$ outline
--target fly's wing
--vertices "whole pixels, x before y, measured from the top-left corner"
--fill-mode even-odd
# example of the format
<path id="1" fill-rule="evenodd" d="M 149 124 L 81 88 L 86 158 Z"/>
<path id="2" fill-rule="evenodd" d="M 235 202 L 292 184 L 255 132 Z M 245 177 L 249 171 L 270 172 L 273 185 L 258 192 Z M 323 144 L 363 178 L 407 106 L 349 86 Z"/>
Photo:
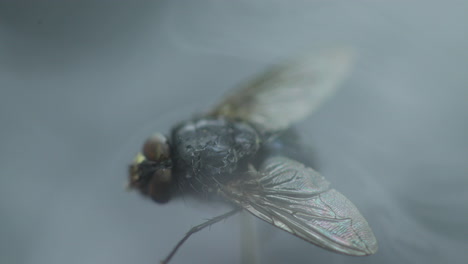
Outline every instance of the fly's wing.
<path id="1" fill-rule="evenodd" d="M 304 118 L 313 111 L 327 98 L 332 95 L 341 81 L 345 76 L 351 63 L 351 51 L 343 49 L 336 49 L 316 54 L 310 54 L 274 67 L 246 85 L 238 89 L 219 104 L 210 114 L 216 116 L 225 116 L 230 118 L 243 120 L 253 123 L 265 131 L 272 132 L 285 129 L 295 122 Z"/>
<path id="2" fill-rule="evenodd" d="M 355 206 L 339 192 L 329 187 L 329 183 L 322 176 L 312 169 L 306 167 L 302 164 L 284 157 L 273 157 L 266 160 L 257 173 L 252 173 L 253 177 L 246 181 L 231 185 L 227 190 L 226 196 L 237 203 L 253 215 L 273 225 L 305 240 L 328 250 L 349 255 L 361 256 L 373 254 L 377 251 L 377 242 L 371 229 L 366 221 Z"/>

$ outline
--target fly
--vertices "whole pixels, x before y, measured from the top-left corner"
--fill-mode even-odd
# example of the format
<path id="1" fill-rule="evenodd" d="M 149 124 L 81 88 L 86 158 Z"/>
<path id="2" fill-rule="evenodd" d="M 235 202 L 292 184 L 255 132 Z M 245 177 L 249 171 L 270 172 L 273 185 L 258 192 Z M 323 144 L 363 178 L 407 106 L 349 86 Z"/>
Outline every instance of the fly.
<path id="1" fill-rule="evenodd" d="M 269 223 L 306 241 L 331 251 L 348 255 L 361 256 L 374 254 L 377 250 L 377 242 L 367 222 L 355 206 L 345 196 L 330 187 L 329 182 L 297 157 L 285 154 L 281 151 L 282 137 L 291 131 L 288 127 L 309 115 L 335 91 L 350 66 L 351 54 L 344 50 L 334 50 L 317 54 L 313 54 L 278 65 L 233 92 L 208 112 L 175 125 L 168 135 L 155 134 L 147 140 L 129 168 L 129 187 L 160 204 L 167 203 L 171 198 L 187 194 L 193 194 L 207 199 L 220 198 L 234 206 L 233 210 L 192 228 L 177 244 L 162 263 L 168 263 L 182 244 L 193 234 L 240 211 L 244 210 Z"/>

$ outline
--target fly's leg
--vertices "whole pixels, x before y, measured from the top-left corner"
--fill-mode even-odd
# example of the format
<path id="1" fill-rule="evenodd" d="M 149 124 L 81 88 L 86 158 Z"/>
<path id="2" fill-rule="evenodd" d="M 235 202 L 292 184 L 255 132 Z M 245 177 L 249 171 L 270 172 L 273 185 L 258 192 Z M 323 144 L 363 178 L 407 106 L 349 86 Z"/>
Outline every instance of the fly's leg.
<path id="1" fill-rule="evenodd" d="M 242 259 L 241 263 L 246 264 L 260 264 L 260 258 L 258 250 L 258 235 L 254 221 L 251 215 L 248 215 L 246 211 L 241 212 L 241 248 L 242 256 L 241 254 Z"/>
<path id="2" fill-rule="evenodd" d="M 175 254 L 182 244 L 193 234 L 220 221 L 229 217 L 235 214 L 241 210 L 243 209 L 241 208 L 237 208 L 227 213 L 220 215 L 209 220 L 201 224 L 191 228 L 186 234 L 177 244 L 172 250 L 168 256 L 162 261 L 161 260 L 161 264 L 167 264 Z"/>

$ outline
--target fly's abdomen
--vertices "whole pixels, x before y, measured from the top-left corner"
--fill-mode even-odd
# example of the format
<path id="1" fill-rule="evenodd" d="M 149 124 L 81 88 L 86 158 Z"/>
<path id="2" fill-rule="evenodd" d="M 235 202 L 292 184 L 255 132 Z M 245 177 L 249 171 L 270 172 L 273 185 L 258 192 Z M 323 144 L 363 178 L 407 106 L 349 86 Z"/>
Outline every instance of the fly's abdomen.
<path id="1" fill-rule="evenodd" d="M 233 122 L 223 119 L 209 119 L 205 118 L 186 122 L 175 128 L 172 133 L 172 146 L 174 153 L 173 159 L 178 176 L 179 185 L 185 186 L 189 186 L 196 189 L 212 189 L 217 183 L 221 183 L 233 177 L 236 171 L 244 160 L 248 157 L 256 153 L 259 148 L 260 141 L 257 133 L 252 127 L 245 123 Z"/>

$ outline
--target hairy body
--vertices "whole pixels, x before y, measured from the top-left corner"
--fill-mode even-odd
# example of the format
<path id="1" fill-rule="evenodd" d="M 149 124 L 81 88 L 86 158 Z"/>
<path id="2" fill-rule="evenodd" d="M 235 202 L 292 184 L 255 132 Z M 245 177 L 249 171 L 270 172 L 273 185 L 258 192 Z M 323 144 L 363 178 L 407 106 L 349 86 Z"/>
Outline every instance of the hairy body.
<path id="1" fill-rule="evenodd" d="M 260 148 L 262 141 L 258 132 L 251 126 L 244 122 L 238 122 L 232 121 L 222 118 L 203 118 L 184 122 L 174 128 L 171 134 L 172 141 L 171 148 L 173 155 L 173 160 L 175 179 L 179 188 L 183 191 L 189 190 L 201 193 L 210 193 L 214 191 L 219 184 L 223 184 L 232 179 L 240 174 L 235 172 L 242 171 L 246 166 L 246 160 L 256 154 Z"/>

